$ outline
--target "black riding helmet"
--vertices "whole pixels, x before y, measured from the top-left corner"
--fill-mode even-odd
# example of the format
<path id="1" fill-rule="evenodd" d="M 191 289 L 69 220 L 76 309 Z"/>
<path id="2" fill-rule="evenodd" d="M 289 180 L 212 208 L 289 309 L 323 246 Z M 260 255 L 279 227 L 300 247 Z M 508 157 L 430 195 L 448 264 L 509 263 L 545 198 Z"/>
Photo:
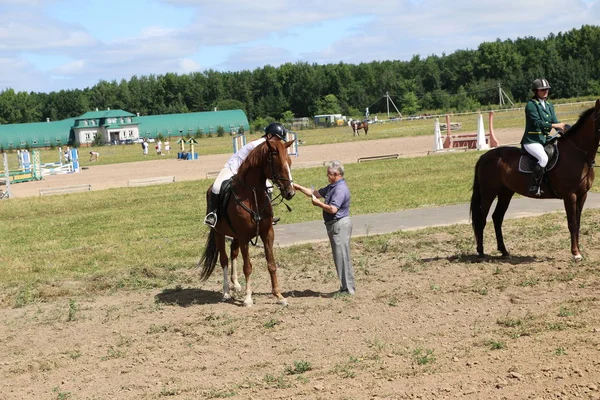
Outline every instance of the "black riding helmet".
<path id="1" fill-rule="evenodd" d="M 548 89 L 551 87 L 549 83 L 546 79 L 540 78 L 542 79 L 537 78 L 539 79 L 535 79 L 532 85 L 532 91 L 535 92 L 538 90 L 544 89 Z"/>
<path id="2" fill-rule="evenodd" d="M 287 131 L 285 128 L 281 123 L 274 122 L 270 124 L 265 128 L 265 134 L 270 134 L 276 136 L 282 140 L 286 141 L 286 135 Z"/>

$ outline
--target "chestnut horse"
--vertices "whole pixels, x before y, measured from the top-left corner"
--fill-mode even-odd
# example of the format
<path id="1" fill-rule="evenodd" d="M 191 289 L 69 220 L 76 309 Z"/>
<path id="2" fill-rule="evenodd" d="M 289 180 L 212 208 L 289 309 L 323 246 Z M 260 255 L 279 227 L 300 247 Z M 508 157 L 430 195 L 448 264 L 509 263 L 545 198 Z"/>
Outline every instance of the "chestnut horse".
<path id="1" fill-rule="evenodd" d="M 583 112 L 576 123 L 561 137 L 557 138 L 559 158 L 555 167 L 545 174 L 549 184 L 544 178 L 541 188 L 543 192 L 541 198 L 559 198 L 563 200 L 571 239 L 571 251 L 573 259 L 577 261 L 582 259 L 579 246 L 579 237 L 581 213 L 587 197 L 587 193 L 594 181 L 594 172 L 593 168 L 600 138 L 600 100 L 596 100 L 595 106 Z M 492 217 L 494 225 L 498 249 L 504 257 L 509 255 L 504 243 L 502 231 L 502 221 L 515 192 L 527 197 L 527 191 L 532 175 L 519 172 L 518 166 L 521 150 L 515 147 L 497 147 L 483 154 L 476 163 L 470 210 L 477 248 L 478 256 L 484 258 L 483 235 L 487 216 L 494 199 L 498 199 Z"/>
<path id="2" fill-rule="evenodd" d="M 233 238 L 230 249 L 231 267 L 231 281 L 236 291 L 241 289 L 237 276 L 236 259 L 241 248 L 244 263 L 243 270 L 246 282 L 246 294 L 243 304 L 249 306 L 253 305 L 250 274 L 253 272 L 249 254 L 249 242 L 259 236 L 263 242 L 265 255 L 272 286 L 272 293 L 277 299 L 279 304 L 286 305 L 288 301 L 281 295 L 277 278 L 277 266 L 275 262 L 273 248 L 274 238 L 272 205 L 267 192 L 266 179 L 270 179 L 279 189 L 283 198 L 289 200 L 295 195 L 291 172 L 291 160 L 286 149 L 294 143 L 294 140 L 285 143 L 277 139 L 271 139 L 257 146 L 242 163 L 237 174 L 232 179 L 231 197 L 225 208 L 220 212 L 216 226 L 210 230 L 205 249 L 199 264 L 203 266 L 200 279 L 205 281 L 212 273 L 219 258 L 223 273 L 223 302 L 232 298 L 229 292 L 228 268 L 229 262 L 226 247 L 226 236 Z M 211 190 L 207 189 L 207 201 Z"/>
<path id="3" fill-rule="evenodd" d="M 368 133 L 368 122 L 366 121 L 358 121 L 355 120 L 351 121 L 351 126 L 354 133 L 354 136 L 359 136 L 359 132 L 358 131 L 363 128 L 366 136 Z"/>

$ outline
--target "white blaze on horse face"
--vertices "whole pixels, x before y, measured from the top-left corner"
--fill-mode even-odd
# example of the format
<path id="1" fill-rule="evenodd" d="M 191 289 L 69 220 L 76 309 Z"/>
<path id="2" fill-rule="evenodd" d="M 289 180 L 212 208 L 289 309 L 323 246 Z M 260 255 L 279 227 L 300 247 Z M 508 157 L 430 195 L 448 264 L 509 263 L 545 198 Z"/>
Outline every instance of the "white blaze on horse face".
<path id="1" fill-rule="evenodd" d="M 290 184 L 291 185 L 293 186 L 293 180 L 291 170 L 288 163 L 286 161 L 286 166 L 288 173 Z"/>

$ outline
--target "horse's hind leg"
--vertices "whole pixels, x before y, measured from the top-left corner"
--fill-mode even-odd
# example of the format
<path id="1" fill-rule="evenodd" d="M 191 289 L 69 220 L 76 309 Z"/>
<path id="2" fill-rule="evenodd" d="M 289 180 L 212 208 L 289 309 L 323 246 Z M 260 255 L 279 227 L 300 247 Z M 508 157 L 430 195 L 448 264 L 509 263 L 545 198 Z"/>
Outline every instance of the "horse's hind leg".
<path id="1" fill-rule="evenodd" d="M 495 196 L 488 193 L 484 196 L 481 192 L 477 193 L 474 193 L 471 203 L 471 209 L 472 225 L 476 241 L 476 245 L 478 256 L 478 258 L 484 258 L 485 256 L 483 242 L 484 244 L 484 232 L 487 221 L 487 217 Z M 479 190 L 478 188 L 474 190 Z"/>
<path id="2" fill-rule="evenodd" d="M 498 201 L 492 217 L 497 241 L 498 251 L 500 251 L 503 257 L 508 257 L 509 255 L 504 243 L 502 229 L 502 225 L 505 214 L 508 208 L 512 198 L 514 192 L 505 187 L 501 189 L 501 190 L 497 197 Z"/>
<path id="3" fill-rule="evenodd" d="M 230 279 L 235 291 L 237 292 L 241 291 L 241 286 L 238 280 L 237 262 L 237 258 L 239 254 L 240 247 L 238 239 L 233 239 L 230 249 L 231 249 L 230 255 L 231 267 L 231 272 Z M 224 280 L 228 279 L 224 275 Z"/>
<path id="4" fill-rule="evenodd" d="M 219 260 L 222 268 L 223 274 L 223 294 L 222 301 L 226 301 L 231 299 L 229 283 L 228 276 L 228 258 L 226 248 L 226 241 L 224 235 L 218 234 L 216 237 L 216 244 L 219 254 Z"/>

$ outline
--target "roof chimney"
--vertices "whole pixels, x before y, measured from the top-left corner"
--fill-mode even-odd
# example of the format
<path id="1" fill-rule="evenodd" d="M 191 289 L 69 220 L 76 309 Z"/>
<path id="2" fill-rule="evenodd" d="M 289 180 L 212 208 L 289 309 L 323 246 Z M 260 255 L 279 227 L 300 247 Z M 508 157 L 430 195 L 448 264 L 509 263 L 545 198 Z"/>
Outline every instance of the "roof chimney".
<path id="1" fill-rule="evenodd" d="M 107 110 L 110 111 L 110 107 L 107 107 Z"/>
<path id="2" fill-rule="evenodd" d="M 140 114 L 140 113 L 138 112 L 136 113 L 139 118 Z"/>
<path id="3" fill-rule="evenodd" d="M 214 107 L 214 111 L 216 112 L 217 111 L 217 107 Z"/>
<path id="4" fill-rule="evenodd" d="M 95 109 L 96 112 L 99 111 L 97 106 Z"/>
<path id="5" fill-rule="evenodd" d="M 46 122 L 50 122 L 50 118 L 46 118 Z"/>

